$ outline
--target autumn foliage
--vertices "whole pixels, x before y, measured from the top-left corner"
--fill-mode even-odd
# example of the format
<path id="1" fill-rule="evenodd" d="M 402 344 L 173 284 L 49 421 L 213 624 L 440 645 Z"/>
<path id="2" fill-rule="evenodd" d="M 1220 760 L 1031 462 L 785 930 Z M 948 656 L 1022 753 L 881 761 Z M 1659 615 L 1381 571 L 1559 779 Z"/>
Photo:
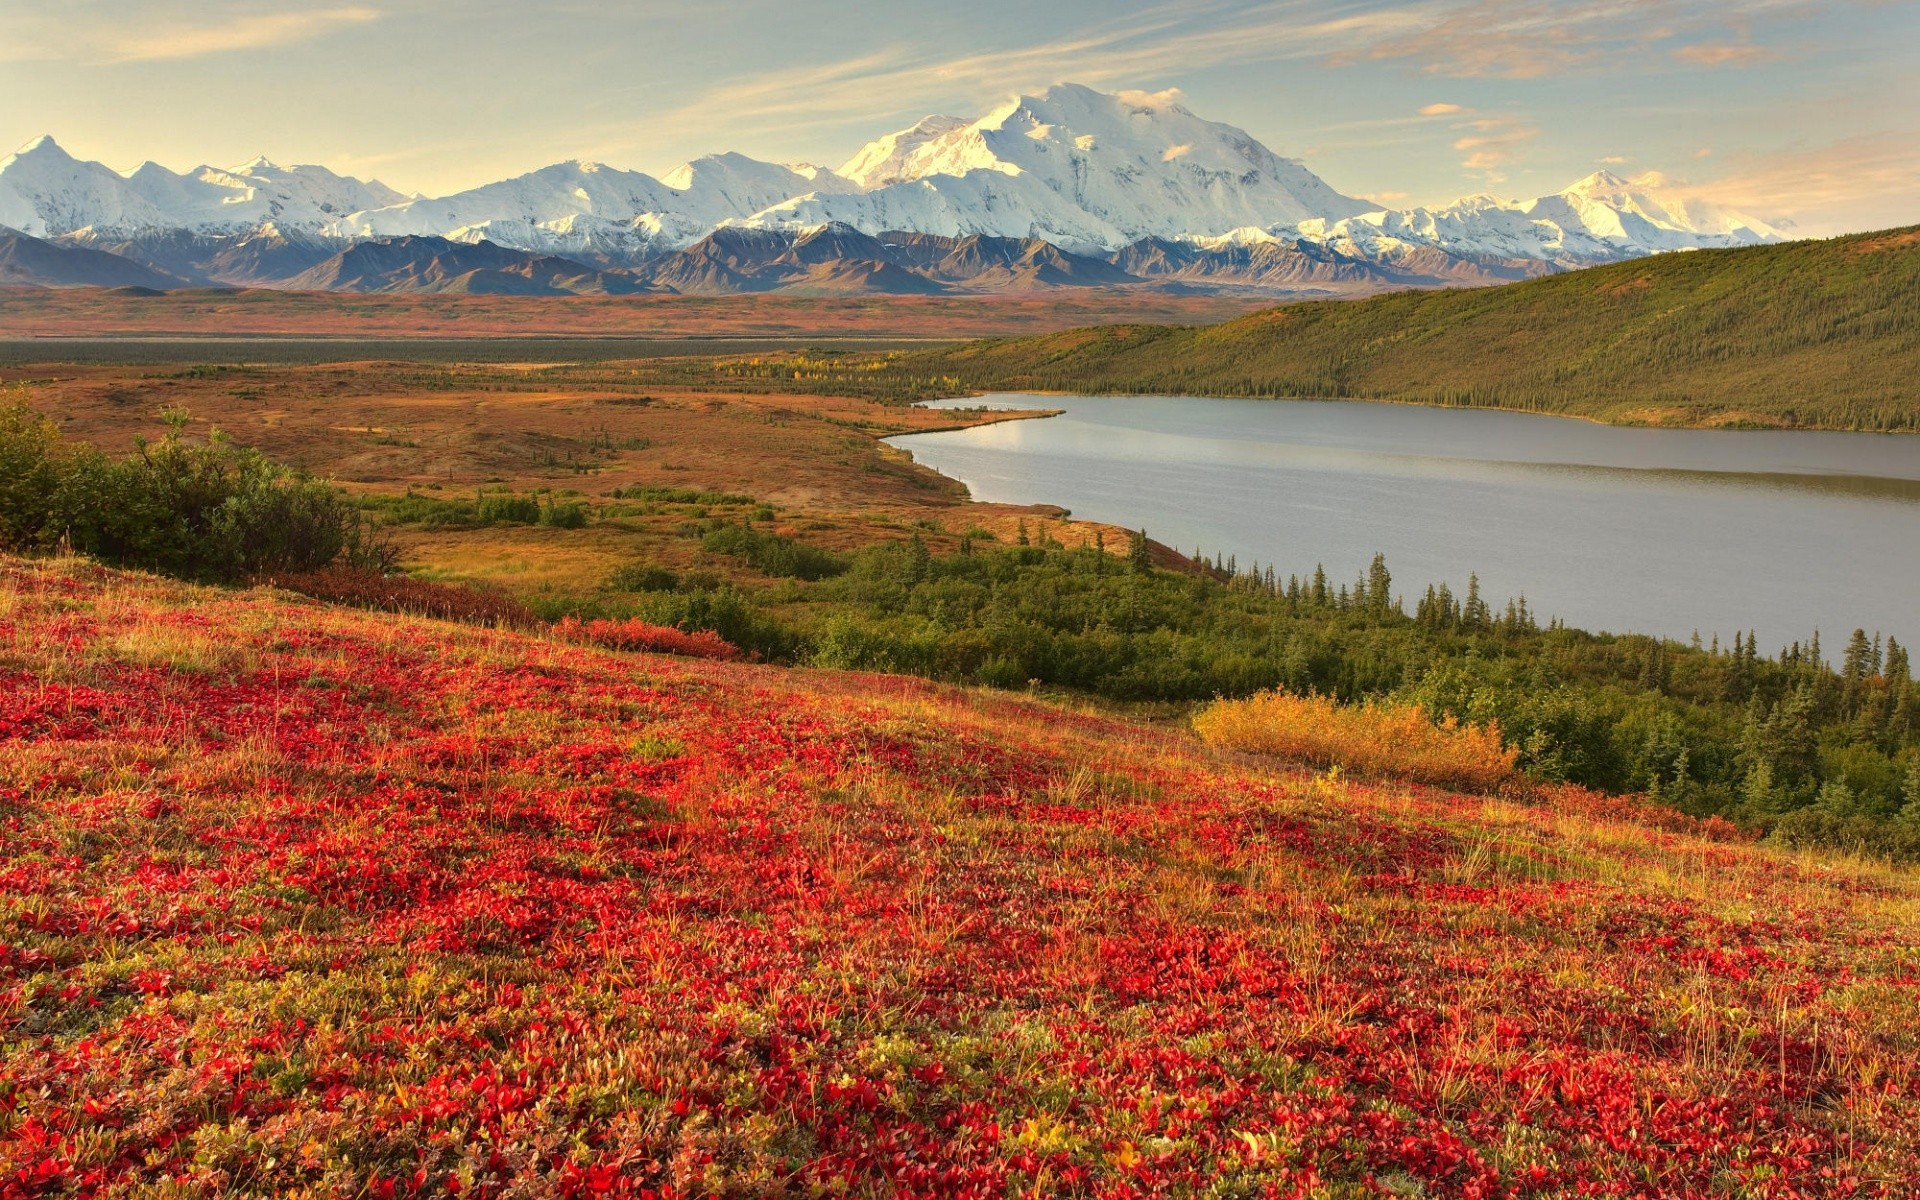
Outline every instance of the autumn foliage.
<path id="1" fill-rule="evenodd" d="M 620 620 L 595 619 L 583 621 L 568 616 L 554 626 L 554 634 L 562 639 L 618 650 L 661 653 L 723 661 L 733 661 L 742 657 L 740 649 L 712 631 L 702 630 L 689 633 L 676 628 L 648 623 L 635 618 Z"/>
<path id="2" fill-rule="evenodd" d="M 1218 747 L 1275 756 L 1323 766 L 1335 766 L 1368 774 L 1396 776 L 1436 785 L 1471 790 L 1490 790 L 1507 780 L 1514 772 L 1518 752 L 1502 746 L 1498 724 L 1464 725 L 1448 716 L 1436 724 L 1421 707 L 1372 701 L 1343 706 L 1330 697 L 1296 694 L 1275 690 L 1238 700 L 1219 700 L 1194 717 L 1195 728 L 1208 743 Z"/>
<path id="3" fill-rule="evenodd" d="M 74 563 L 0 561 L 0 1196 L 795 1197 L 1621 1197 L 1904 1200 L 1920 1192 L 1920 970 L 1913 949 L 1920 885 L 1909 875 L 1395 781 L 1352 781 L 1278 764 L 1226 763 L 1178 731 L 907 680 L 629 655 L 526 633 L 294 602 L 274 591 L 211 591 Z"/>
<path id="4" fill-rule="evenodd" d="M 447 584 L 349 567 L 333 567 L 317 571 L 282 575 L 271 580 L 274 585 L 312 597 L 361 608 L 435 618 L 470 624 L 528 628 L 542 624 L 535 614 L 509 596 L 461 585 Z"/>

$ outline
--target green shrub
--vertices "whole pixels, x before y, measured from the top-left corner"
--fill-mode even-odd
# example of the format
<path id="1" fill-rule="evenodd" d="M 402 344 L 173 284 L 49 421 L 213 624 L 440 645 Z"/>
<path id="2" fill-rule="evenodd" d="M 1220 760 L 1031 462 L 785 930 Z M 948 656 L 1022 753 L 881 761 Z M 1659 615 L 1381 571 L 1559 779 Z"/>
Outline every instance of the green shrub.
<path id="1" fill-rule="evenodd" d="M 701 543 L 704 550 L 740 558 L 755 569 L 772 576 L 815 581 L 843 573 L 849 568 L 845 557 L 779 535 L 761 532 L 744 525 L 723 524 L 704 533 Z"/>
<path id="2" fill-rule="evenodd" d="M 541 521 L 542 509 L 538 499 L 532 496 L 521 496 L 510 494 L 488 494 L 480 497 L 476 507 L 476 519 L 483 524 L 536 524 Z"/>
<path id="3" fill-rule="evenodd" d="M 316 570 L 344 558 L 377 569 L 388 565 L 392 553 L 373 540 L 358 509 L 326 483 L 276 466 L 255 450 L 237 447 L 216 430 L 203 445 L 185 439 L 186 414 L 168 411 L 168 432 L 157 442 L 140 442 L 134 453 L 116 462 L 87 447 L 68 444 L 49 423 L 18 402 L 0 410 L 0 542 L 17 549 L 48 548 L 63 544 L 107 562 L 200 581 L 231 582 L 255 576 Z"/>
<path id="4" fill-rule="evenodd" d="M 649 564 L 636 563 L 618 568 L 609 574 L 602 586 L 603 590 L 627 592 L 656 592 L 671 591 L 680 586 L 680 577 L 670 570 Z"/>

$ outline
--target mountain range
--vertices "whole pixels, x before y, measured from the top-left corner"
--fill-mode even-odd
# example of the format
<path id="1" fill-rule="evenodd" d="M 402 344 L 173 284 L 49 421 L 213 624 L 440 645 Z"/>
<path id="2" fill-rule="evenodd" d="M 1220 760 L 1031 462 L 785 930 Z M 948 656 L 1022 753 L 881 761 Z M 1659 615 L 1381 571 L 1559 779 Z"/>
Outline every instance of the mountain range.
<path id="1" fill-rule="evenodd" d="M 935 115 L 870 143 L 837 169 L 761 162 L 732 152 L 700 158 L 660 178 L 577 160 L 442 197 L 410 196 L 318 166 L 281 167 L 262 157 L 230 170 L 204 166 L 179 174 L 149 161 L 128 174 L 75 158 L 45 136 L 0 162 L 0 285 L 273 288 L 309 290 L 567 293 L 804 291 L 916 293 L 1086 285 L 1261 289 L 1294 295 L 1498 282 L 1669 251 L 1777 242 L 1770 226 L 1702 200 L 1678 197 L 1655 175 L 1632 181 L 1600 171 L 1555 194 L 1521 202 L 1476 195 L 1439 209 L 1394 210 L 1337 191 L 1297 160 L 1279 156 L 1241 129 L 1196 117 L 1171 94 L 1115 93 L 1068 84 L 1012 99 L 975 120 Z"/>

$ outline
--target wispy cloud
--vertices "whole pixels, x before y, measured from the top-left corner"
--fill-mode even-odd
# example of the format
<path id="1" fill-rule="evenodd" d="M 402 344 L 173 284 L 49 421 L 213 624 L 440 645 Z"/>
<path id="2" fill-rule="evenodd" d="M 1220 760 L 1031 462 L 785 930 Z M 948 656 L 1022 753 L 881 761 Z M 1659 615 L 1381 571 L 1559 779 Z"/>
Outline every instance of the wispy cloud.
<path id="1" fill-rule="evenodd" d="M 348 26 L 364 24 L 378 20 L 382 14 L 376 9 L 354 6 L 305 12 L 243 16 L 221 23 L 132 34 L 111 44 L 112 62 L 139 62 L 189 59 L 218 54 L 280 46 L 309 40 Z"/>
<path id="2" fill-rule="evenodd" d="M 0 61 L 33 61 L 117 64 L 191 60 L 222 54 L 286 46 L 316 39 L 341 29 L 378 21 L 383 13 L 363 4 L 284 12 L 218 12 L 218 6 L 202 5 L 194 16 L 184 16 L 157 6 L 127 11 L 0 12 Z"/>
<path id="3" fill-rule="evenodd" d="M 1819 10 L 1801 0 L 1471 0 L 1420 6 L 1416 27 L 1336 52 L 1332 60 L 1346 65 L 1366 61 L 1405 61 L 1424 72 L 1440 76 L 1533 79 L 1570 71 L 1610 69 L 1663 60 L 1704 67 L 1757 63 L 1779 59 L 1779 53 L 1750 43 L 1744 33 L 1757 22 L 1805 19 Z M 1835 0 L 1839 3 L 1872 3 L 1876 0 Z M 1696 40 L 1662 51 L 1683 38 Z"/>
<path id="4" fill-rule="evenodd" d="M 1541 130 L 1536 126 L 1523 121 L 1505 117 L 1485 117 L 1457 124 L 1452 127 L 1463 134 L 1453 142 L 1453 149 L 1467 153 L 1460 165 L 1465 169 L 1479 174 L 1490 184 L 1502 183 L 1506 180 L 1505 168 L 1514 162 L 1523 146 L 1539 137 Z"/>
<path id="5" fill-rule="evenodd" d="M 874 117 L 876 97 L 884 97 L 898 112 L 922 115 L 947 106 L 972 112 L 985 102 L 1055 82 L 1072 81 L 1103 87 L 1135 87 L 1163 78 L 1170 68 L 1186 73 L 1211 67 L 1319 59 L 1355 41 L 1368 41 L 1408 28 L 1415 19 L 1401 8 L 1382 9 L 1367 0 L 1344 0 L 1332 5 L 1301 0 L 1277 0 L 1253 8 L 1216 2 L 1212 4 L 1168 4 L 1148 9 L 1065 38 L 950 55 L 925 45 L 899 44 L 834 61 L 759 72 L 750 78 L 718 83 L 662 119 L 668 122 L 701 120 L 716 112 L 761 131 L 779 131 L 785 123 L 812 128 L 835 121 L 866 123 Z"/>
<path id="6" fill-rule="evenodd" d="M 1719 177 L 1700 182 L 1693 190 L 1735 209 L 1750 212 L 1766 220 L 1793 225 L 1813 234 L 1834 234 L 1920 223 L 1920 128 L 1860 134 L 1821 145 L 1750 157 Z"/>
<path id="7" fill-rule="evenodd" d="M 1704 67 L 1747 66 L 1780 61 L 1785 56 L 1777 51 L 1747 43 L 1720 43 L 1702 42 L 1679 47 L 1672 52 L 1675 58 L 1692 65 Z"/>

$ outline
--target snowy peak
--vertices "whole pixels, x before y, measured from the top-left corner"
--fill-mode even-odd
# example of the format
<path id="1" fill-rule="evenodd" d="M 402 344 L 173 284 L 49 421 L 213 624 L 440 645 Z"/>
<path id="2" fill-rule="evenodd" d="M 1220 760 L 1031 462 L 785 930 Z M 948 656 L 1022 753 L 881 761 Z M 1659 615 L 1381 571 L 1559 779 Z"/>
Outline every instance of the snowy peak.
<path id="1" fill-rule="evenodd" d="M 886 135 L 865 146 L 844 164 L 837 173 L 863 189 L 879 187 L 908 180 L 906 165 L 910 157 L 922 147 L 946 135 L 966 128 L 970 122 L 960 118 L 935 115 L 924 118 L 908 129 Z"/>
<path id="2" fill-rule="evenodd" d="M 76 160 L 49 137 L 41 137 L 0 162 L 0 213 L 14 205 L 14 196 L 34 211 L 25 232 L 56 237 L 86 230 L 129 232 L 151 229 L 175 229 L 203 233 L 238 232 L 268 221 L 316 229 L 327 220 L 362 208 L 393 203 L 401 197 L 384 185 L 345 178 L 319 166 L 279 167 L 264 157 L 228 171 L 204 166 L 182 175 L 148 161 L 125 177 L 100 163 Z"/>
<path id="3" fill-rule="evenodd" d="M 758 214 L 755 224 L 801 228 L 835 220 L 872 233 L 895 228 L 945 235 L 1041 238 L 1082 253 L 1111 251 L 1144 237 L 1176 238 L 1217 235 L 1241 227 L 1285 225 L 1312 218 L 1334 219 L 1364 211 L 1369 205 L 1338 193 L 1296 161 L 1282 158 L 1237 127 L 1202 120 L 1179 103 L 1175 93 L 1102 93 L 1080 85 L 1061 84 L 1036 94 L 1015 96 L 972 123 L 936 116 L 870 144 L 848 161 L 841 173 L 865 190 L 851 197 L 808 197 Z"/>
<path id="4" fill-rule="evenodd" d="M 1553 194 L 1523 201 L 1476 195 L 1440 208 L 1391 209 L 1338 192 L 1298 160 L 1278 154 L 1241 128 L 1196 116 L 1175 92 L 1106 92 L 1067 83 L 1008 99 L 974 120 L 938 114 L 871 142 L 834 171 L 725 153 L 694 159 L 661 178 L 588 161 L 563 162 L 440 198 L 412 197 L 315 166 L 282 166 L 264 155 L 229 169 L 203 166 L 182 174 L 149 162 L 127 175 L 71 157 L 50 137 L 38 138 L 0 162 L 0 225 L 37 237 L 79 239 L 93 246 L 134 246 L 174 274 L 253 279 L 252 271 L 178 258 L 195 239 L 243 240 L 263 228 L 304 248 L 420 236 L 629 269 L 691 247 L 723 230 L 789 237 L 828 226 L 871 238 L 898 233 L 962 241 L 972 238 L 1047 243 L 1072 255 L 1099 259 L 1151 241 L 1155 259 L 1176 260 L 1175 244 L 1249 261 L 1285 260 L 1284 270 L 1350 271 L 1351 260 L 1389 266 L 1401 278 L 1460 278 L 1456 264 L 1496 277 L 1667 251 L 1777 241 L 1777 231 L 1656 176 L 1597 172 Z"/>
<path id="5" fill-rule="evenodd" d="M 1649 174 L 1631 180 L 1600 170 L 1553 194 L 1523 201 L 1480 195 L 1465 197 L 1444 208 L 1370 212 L 1337 222 L 1305 221 L 1295 231 L 1344 253 L 1386 262 L 1423 249 L 1439 249 L 1484 260 L 1537 261 L 1568 268 L 1675 250 L 1742 246 L 1780 240 L 1781 234 L 1765 224 L 1671 188 L 1661 176 Z"/>
<path id="6" fill-rule="evenodd" d="M 1665 242 L 1700 237 L 1763 240 L 1778 238 L 1778 232 L 1764 223 L 1730 211 L 1708 201 L 1680 193 L 1660 174 L 1654 171 L 1629 180 L 1608 171 L 1596 172 L 1562 190 L 1555 198 L 1541 198 L 1540 205 L 1556 198 L 1564 200 L 1595 236 L 1641 239 L 1657 232 Z"/>
<path id="7" fill-rule="evenodd" d="M 102 164 L 74 159 L 50 137 L 42 136 L 0 162 L 0 184 L 32 208 L 36 217 L 20 231 L 34 235 L 63 234 L 94 226 L 133 228 L 164 224 L 167 216 L 132 189 L 127 180 Z"/>

